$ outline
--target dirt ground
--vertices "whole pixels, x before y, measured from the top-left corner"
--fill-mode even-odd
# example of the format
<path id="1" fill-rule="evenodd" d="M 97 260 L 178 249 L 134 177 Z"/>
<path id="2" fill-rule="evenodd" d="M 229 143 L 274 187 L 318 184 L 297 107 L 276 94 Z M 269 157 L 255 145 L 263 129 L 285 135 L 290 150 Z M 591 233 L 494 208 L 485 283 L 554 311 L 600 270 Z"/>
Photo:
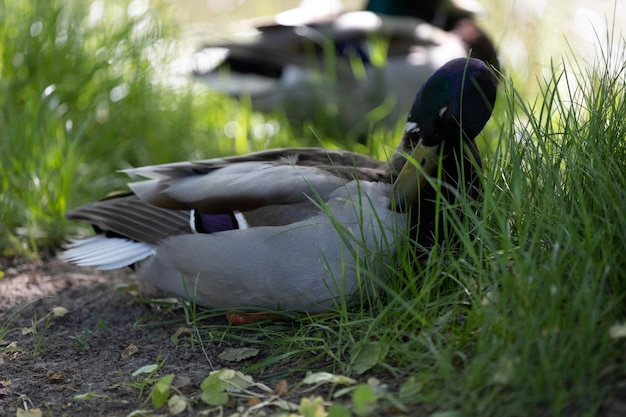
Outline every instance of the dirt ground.
<path id="1" fill-rule="evenodd" d="M 199 344 L 177 347 L 170 339 L 183 324 L 181 310 L 170 312 L 157 311 L 158 307 L 147 302 L 137 302 L 138 296 L 131 291 L 119 291 L 119 284 L 134 284 L 143 298 L 165 296 L 143 282 L 129 270 L 105 272 L 71 266 L 55 259 L 34 263 L 2 258 L 0 268 L 6 274 L 0 281 L 0 337 L 0 347 L 5 353 L 0 355 L 0 416 L 15 416 L 18 408 L 24 409 L 39 408 L 45 415 L 62 416 L 125 416 L 137 409 L 154 410 L 150 398 L 151 384 L 146 387 L 141 397 L 139 388 L 128 383 L 141 378 L 134 378 L 130 375 L 143 366 L 157 363 L 159 358 L 167 358 L 158 375 L 176 374 L 172 384 L 187 398 L 198 397 L 201 383 L 212 370 L 223 368 L 240 368 L 246 362 L 226 363 L 217 358 L 224 346 L 204 346 L 206 354 Z M 232 400 L 221 410 L 198 401 L 180 415 L 219 415 L 222 411 L 226 416 L 238 408 L 245 410 L 257 405 L 257 400 Z M 164 320 L 179 319 L 179 324 L 166 324 L 154 326 L 137 326 L 138 320 L 147 317 L 159 317 Z M 286 392 L 291 381 L 262 381 L 273 390 Z M 64 307 L 69 312 L 63 317 L 47 317 L 53 307 Z M 167 407 L 146 415 L 168 415 Z M 226 325 L 226 318 L 215 317 L 215 324 Z M 76 395 L 92 393 L 87 399 L 79 400 Z M 263 351 L 255 359 L 263 359 Z"/>

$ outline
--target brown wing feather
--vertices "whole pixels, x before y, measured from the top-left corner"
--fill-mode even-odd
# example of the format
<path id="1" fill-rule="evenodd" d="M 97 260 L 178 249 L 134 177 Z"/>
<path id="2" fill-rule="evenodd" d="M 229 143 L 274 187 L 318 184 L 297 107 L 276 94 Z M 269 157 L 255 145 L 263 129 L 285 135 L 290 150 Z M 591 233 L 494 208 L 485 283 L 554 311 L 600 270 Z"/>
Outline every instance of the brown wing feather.
<path id="1" fill-rule="evenodd" d="M 126 194 L 109 198 L 82 206 L 66 213 L 66 218 L 89 222 L 98 230 L 108 231 L 135 240 L 150 244 L 154 244 L 160 240 L 169 236 L 191 232 L 189 221 L 189 212 L 185 211 L 163 209 L 143 202 L 136 196 L 132 194 Z"/>

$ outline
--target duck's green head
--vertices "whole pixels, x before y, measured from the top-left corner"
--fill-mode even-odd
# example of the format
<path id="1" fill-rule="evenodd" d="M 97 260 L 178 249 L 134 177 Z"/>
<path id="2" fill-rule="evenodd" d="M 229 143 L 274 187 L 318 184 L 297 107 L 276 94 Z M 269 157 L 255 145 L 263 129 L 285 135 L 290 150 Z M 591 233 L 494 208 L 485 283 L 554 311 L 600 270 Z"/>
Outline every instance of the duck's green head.
<path id="1" fill-rule="evenodd" d="M 483 128 L 491 116 L 496 97 L 497 81 L 492 72 L 483 61 L 472 58 L 459 58 L 449 62 L 436 71 L 422 86 L 417 94 L 409 114 L 403 140 L 405 148 L 411 149 L 411 156 L 423 166 L 421 172 L 417 172 L 414 164 L 405 163 L 396 180 L 396 185 L 406 202 L 416 201 L 418 189 L 427 183 L 424 173 L 432 174 L 440 160 L 440 155 L 445 158 L 462 148 L 463 143 L 471 143 Z"/>
<path id="2" fill-rule="evenodd" d="M 482 60 L 459 58 L 449 62 L 436 71 L 422 86 L 417 95 L 408 117 L 408 124 L 414 123 L 420 130 L 424 145 L 429 146 L 437 145 L 444 141 L 457 142 L 463 137 L 469 141 L 473 140 L 481 131 L 490 117 L 495 103 L 497 82 L 492 72 Z"/>

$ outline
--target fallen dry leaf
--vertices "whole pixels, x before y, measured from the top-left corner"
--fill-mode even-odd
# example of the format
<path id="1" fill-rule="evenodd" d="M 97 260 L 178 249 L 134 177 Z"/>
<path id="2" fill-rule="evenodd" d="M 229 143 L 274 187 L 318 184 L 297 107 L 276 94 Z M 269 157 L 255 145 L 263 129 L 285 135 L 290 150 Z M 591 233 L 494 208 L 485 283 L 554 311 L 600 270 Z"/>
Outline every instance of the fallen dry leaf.
<path id="1" fill-rule="evenodd" d="M 261 401 L 259 397 L 252 397 L 247 400 L 248 406 L 253 406 L 258 405 Z"/>
<path id="2" fill-rule="evenodd" d="M 49 381 L 57 381 L 62 379 L 65 377 L 65 373 L 60 371 L 58 371 L 48 370 L 45 375 L 46 379 Z"/>
<path id="3" fill-rule="evenodd" d="M 276 385 L 275 390 L 278 395 L 284 395 L 288 393 L 289 391 L 288 382 L 284 379 L 282 379 L 278 381 Z"/>
<path id="4" fill-rule="evenodd" d="M 120 356 L 124 359 L 129 357 L 138 352 L 138 346 L 134 344 L 131 344 L 127 346 L 121 354 Z"/>
<path id="5" fill-rule="evenodd" d="M 191 329 L 183 327 L 179 327 L 176 331 L 174 335 L 175 336 L 177 337 L 182 335 L 185 334 L 192 334 L 193 332 Z"/>
<path id="6" fill-rule="evenodd" d="M 0 380 L 0 396 L 8 395 L 9 391 L 10 393 L 10 389 L 11 381 L 9 380 Z"/>
<path id="7" fill-rule="evenodd" d="M 33 408 L 25 410 L 20 408 L 18 408 L 16 414 L 17 417 L 41 417 L 42 415 L 42 411 L 38 408 Z"/>

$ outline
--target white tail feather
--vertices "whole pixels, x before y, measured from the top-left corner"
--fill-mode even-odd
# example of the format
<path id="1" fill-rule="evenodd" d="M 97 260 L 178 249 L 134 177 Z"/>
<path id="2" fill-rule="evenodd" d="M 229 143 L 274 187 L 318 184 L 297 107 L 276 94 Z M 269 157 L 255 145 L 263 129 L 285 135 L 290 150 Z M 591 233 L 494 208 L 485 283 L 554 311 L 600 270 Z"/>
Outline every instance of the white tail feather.
<path id="1" fill-rule="evenodd" d="M 101 270 L 108 270 L 120 268 L 131 265 L 150 256 L 155 254 L 155 249 L 147 244 L 122 238 L 109 238 L 99 235 L 87 238 L 75 240 L 68 244 L 65 251 L 60 255 L 60 259 L 81 266 L 93 266 Z"/>

